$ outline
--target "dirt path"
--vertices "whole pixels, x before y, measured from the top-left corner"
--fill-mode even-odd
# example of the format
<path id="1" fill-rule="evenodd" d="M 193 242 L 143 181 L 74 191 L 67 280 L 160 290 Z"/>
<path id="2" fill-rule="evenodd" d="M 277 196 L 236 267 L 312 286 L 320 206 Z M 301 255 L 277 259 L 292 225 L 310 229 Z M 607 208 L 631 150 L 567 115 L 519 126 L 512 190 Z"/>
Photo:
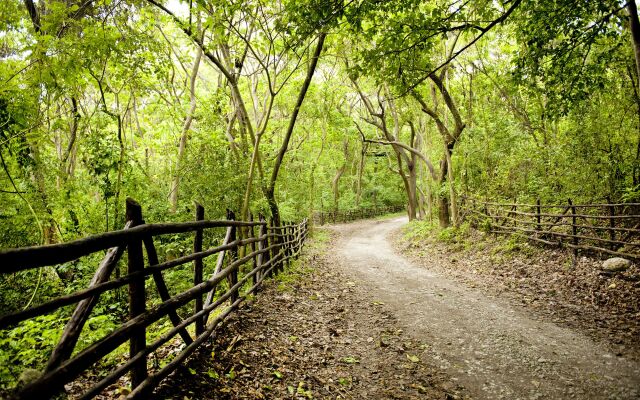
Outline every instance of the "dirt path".
<path id="1" fill-rule="evenodd" d="M 439 367 L 462 384 L 474 398 L 535 399 L 539 398 L 620 399 L 640 398 L 640 364 L 621 357 L 617 357 L 584 335 L 551 323 L 534 320 L 523 311 L 512 306 L 505 300 L 488 296 L 412 263 L 395 253 L 387 237 L 406 222 L 405 217 L 382 221 L 367 221 L 330 227 L 341 235 L 342 239 L 334 255 L 336 263 L 357 285 L 361 286 L 382 303 L 397 318 L 397 322 L 413 339 L 428 345 L 427 353 Z"/>
<path id="2" fill-rule="evenodd" d="M 318 399 L 337 399 L 468 400 L 469 396 L 460 385 L 433 365 L 433 361 L 425 357 L 423 343 L 413 339 L 398 327 L 397 319 L 359 285 L 335 267 L 333 260 L 333 242 L 325 236 L 323 244 L 316 237 L 309 240 L 305 246 L 302 257 L 283 274 L 267 281 L 258 295 L 240 307 L 216 333 L 215 337 L 204 346 L 158 388 L 154 399 L 196 400 L 283 399 L 301 400 Z"/>

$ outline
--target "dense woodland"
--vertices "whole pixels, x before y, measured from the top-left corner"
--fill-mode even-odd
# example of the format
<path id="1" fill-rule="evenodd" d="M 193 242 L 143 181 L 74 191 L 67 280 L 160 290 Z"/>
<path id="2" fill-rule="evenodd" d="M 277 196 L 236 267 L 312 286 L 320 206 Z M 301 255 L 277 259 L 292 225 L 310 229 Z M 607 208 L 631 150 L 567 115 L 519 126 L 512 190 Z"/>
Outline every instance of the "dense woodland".
<path id="1" fill-rule="evenodd" d="M 195 201 L 205 206 L 207 218 L 223 218 L 228 207 L 243 221 L 262 213 L 271 220 L 298 220 L 320 210 L 341 210 L 404 204 L 410 219 L 434 219 L 444 227 L 457 224 L 461 196 L 551 204 L 566 202 L 640 201 L 640 26 L 635 2 L 543 0 L 349 1 L 315 0 L 244 1 L 224 0 L 5 0 L 0 13 L 0 248 L 58 243 L 123 227 L 125 199 L 130 196 L 142 205 L 146 222 L 193 220 Z M 3 314 L 85 286 L 94 272 L 96 259 L 0 277 L 0 304 Z M 24 323 L 0 336 L 0 384 L 12 387 L 24 366 L 39 368 L 55 340 L 65 311 Z M 116 311 L 123 313 L 127 305 L 117 296 L 100 303 L 91 334 L 99 335 L 119 324 Z M 163 256 L 177 256 L 188 250 L 191 242 L 178 234 L 159 249 Z M 24 332 L 47 326 L 37 342 Z"/>

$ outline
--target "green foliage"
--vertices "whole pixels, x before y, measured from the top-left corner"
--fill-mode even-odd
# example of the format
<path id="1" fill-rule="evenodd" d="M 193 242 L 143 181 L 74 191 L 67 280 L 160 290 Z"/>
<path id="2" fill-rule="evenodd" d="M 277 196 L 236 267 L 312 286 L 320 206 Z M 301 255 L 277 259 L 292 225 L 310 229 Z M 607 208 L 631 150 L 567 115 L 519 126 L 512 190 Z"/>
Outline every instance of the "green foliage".
<path id="1" fill-rule="evenodd" d="M 64 321 L 54 314 L 37 317 L 23 322 L 13 329 L 0 331 L 0 388 L 7 388 L 13 386 L 24 369 L 29 368 L 41 370 L 44 366 L 50 353 L 60 337 Z"/>
<path id="2" fill-rule="evenodd" d="M 403 228 L 405 239 L 415 244 L 436 240 L 448 243 L 464 243 L 470 233 L 470 223 L 466 222 L 457 227 L 452 226 L 445 228 L 440 228 L 437 221 L 420 221 L 416 220 L 411 222 Z"/>
<path id="3" fill-rule="evenodd" d="M 265 193 L 304 79 L 317 32 L 330 32 L 289 143 L 275 187 L 275 197 L 283 220 L 300 220 L 318 210 L 345 210 L 406 203 L 411 162 L 424 217 L 435 217 L 438 199 L 464 193 L 486 198 L 548 203 L 640 200 L 639 105 L 637 72 L 623 3 L 612 1 L 523 1 L 509 18 L 486 32 L 486 26 L 516 2 L 477 0 L 455 4 L 420 0 L 338 2 L 330 0 L 249 3 L 205 0 L 191 3 L 191 23 L 178 11 L 179 24 L 149 3 L 97 1 L 84 8 L 72 1 L 48 0 L 38 2 L 41 25 L 36 28 L 21 0 L 2 3 L 0 63 L 0 249 L 61 242 L 124 227 L 124 200 L 128 195 L 141 203 L 146 222 L 192 221 L 195 201 L 205 206 L 207 219 L 225 219 L 227 207 L 240 215 L 247 194 L 249 212 L 271 218 L 271 210 Z M 0 308 L 7 313 L 85 288 L 103 255 L 99 253 L 54 267 L 0 276 Z M 0 333 L 0 382 L 4 387 L 13 385 L 22 368 L 41 368 L 71 310 L 66 308 Z M 79 341 L 78 351 L 112 331 L 126 319 L 126 295 L 124 289 L 103 294 Z M 405 232 L 410 241 L 436 240 L 467 245 L 469 225 L 440 229 L 436 222 L 412 221 Z M 192 251 L 192 234 L 156 237 L 160 260 L 175 259 Z M 172 294 L 183 291 L 193 284 L 190 264 L 164 272 Z M 434 165 L 433 177 L 423 160 L 382 143 L 363 143 L 363 137 L 411 145 Z M 277 276 L 281 291 L 308 274 L 308 266 L 293 263 L 291 272 Z M 447 102 L 455 104 L 465 128 L 454 142 L 441 129 L 453 129 L 453 110 Z M 207 52 L 191 85 L 196 48 L 192 37 L 201 37 Z M 225 232 L 221 229 L 206 231 L 205 247 L 218 245 Z M 438 75 L 450 97 L 446 99 L 427 75 L 441 65 Z M 500 253 L 525 249 L 517 236 L 502 245 Z M 452 180 L 443 168 L 445 143 L 452 152 Z M 328 243 L 328 233 L 317 229 L 311 248 Z M 409 91 L 420 94 L 437 118 L 426 112 Z M 155 324 L 151 336 L 163 333 L 170 326 L 164 320 Z M 365 99 L 386 113 L 379 118 L 369 111 Z M 161 301 L 149 285 L 149 306 Z M 206 259 L 205 274 L 212 273 L 215 260 Z M 290 392 L 311 396 L 301 385 Z M 490 221 L 480 221 L 481 230 L 489 231 Z M 127 270 L 123 259 L 115 276 Z M 468 46 L 454 61 L 448 58 Z M 391 128 L 386 137 L 381 124 Z M 432 215 L 426 215 L 430 199 Z"/>
<path id="4" fill-rule="evenodd" d="M 404 227 L 404 235 L 407 240 L 414 243 L 420 242 L 427 239 L 432 238 L 434 234 L 438 231 L 437 223 L 432 221 L 419 221 L 415 220 L 417 221 L 412 221 Z"/>
<path id="5" fill-rule="evenodd" d="M 584 101 L 610 84 L 608 72 L 613 63 L 626 63 L 630 54 L 630 48 L 625 46 L 627 38 L 623 26 L 626 22 L 621 17 L 621 3 L 614 1 L 585 2 L 559 1 L 538 1 L 528 7 L 524 7 L 517 16 L 518 28 L 516 36 L 521 45 L 521 50 L 516 59 L 516 76 L 519 81 L 533 90 L 542 91 L 546 96 L 546 108 L 548 113 L 567 114 L 574 102 Z"/>

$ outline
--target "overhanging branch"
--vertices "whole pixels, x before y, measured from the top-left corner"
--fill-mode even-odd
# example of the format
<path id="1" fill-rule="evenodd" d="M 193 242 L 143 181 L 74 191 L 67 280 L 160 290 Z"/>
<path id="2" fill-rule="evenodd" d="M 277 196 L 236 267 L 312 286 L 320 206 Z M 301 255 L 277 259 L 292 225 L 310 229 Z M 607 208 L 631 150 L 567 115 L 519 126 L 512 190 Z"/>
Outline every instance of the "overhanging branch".
<path id="1" fill-rule="evenodd" d="M 399 141 L 393 141 L 374 139 L 367 139 L 358 124 L 356 122 L 356 126 L 359 132 L 364 143 L 373 143 L 385 145 L 397 146 L 402 148 L 414 154 L 424 161 L 427 166 L 429 170 L 430 174 L 434 180 L 437 179 L 437 175 L 433 166 L 429 159 L 426 156 L 416 149 L 406 144 Z"/>

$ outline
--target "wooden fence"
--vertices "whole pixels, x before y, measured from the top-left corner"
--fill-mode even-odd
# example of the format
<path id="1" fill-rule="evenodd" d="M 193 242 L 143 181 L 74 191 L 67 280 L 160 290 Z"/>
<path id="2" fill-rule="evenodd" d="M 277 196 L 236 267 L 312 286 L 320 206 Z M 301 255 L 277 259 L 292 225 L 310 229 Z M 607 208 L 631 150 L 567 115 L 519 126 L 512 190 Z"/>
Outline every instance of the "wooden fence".
<path id="1" fill-rule="evenodd" d="M 506 203 L 498 203 L 463 197 L 461 208 L 465 219 L 470 220 L 474 226 L 479 226 L 493 233 L 500 234 L 518 234 L 530 240 L 549 245 L 571 248 L 577 256 L 579 251 L 618 256 L 640 261 L 640 203 L 598 204 L 575 204 L 569 199 L 566 204 L 554 205 L 543 205 L 538 200 L 536 204 Z"/>
<path id="2" fill-rule="evenodd" d="M 21 321 L 53 311 L 65 306 L 76 304 L 75 310 L 70 318 L 42 376 L 11 395 L 17 399 L 45 399 L 63 391 L 65 384 L 73 381 L 95 364 L 129 341 L 129 358 L 81 395 L 81 399 L 93 398 L 129 371 L 132 389 L 127 398 L 147 398 L 152 390 L 214 332 L 215 328 L 236 308 L 247 295 L 255 292 L 266 277 L 283 270 L 285 264 L 298 255 L 308 234 L 307 221 L 279 226 L 269 226 L 262 217 L 257 221 L 235 221 L 232 213 L 228 211 L 227 220 L 204 220 L 204 207 L 197 205 L 195 222 L 147 224 L 143 220 L 141 208 L 135 201 L 127 198 L 127 220 L 125 229 L 92 236 L 62 244 L 5 250 L 0 252 L 0 273 L 6 274 L 68 262 L 103 250 L 107 250 L 88 288 L 59 297 L 22 311 L 0 316 L 0 329 L 9 329 Z M 119 328 L 73 355 L 79 336 L 100 294 L 128 285 L 129 317 Z M 160 263 L 154 243 L 154 236 L 194 232 L 193 253 Z M 189 289 L 171 297 L 162 271 L 193 262 L 193 282 Z M 167 365 L 150 373 L 147 362 L 150 355 L 177 335 L 185 342 L 183 348 Z M 151 343 L 147 343 L 146 335 L 148 326 L 167 316 L 174 326 Z M 203 232 L 212 228 L 227 228 L 223 243 L 215 247 L 203 249 Z M 112 272 L 126 250 L 128 274 L 111 280 Z M 147 307 L 148 289 L 153 286 L 144 284 L 151 277 L 162 303 Z M 216 266 L 208 278 L 203 277 L 203 259 L 217 254 Z M 191 314 L 183 320 L 176 310 L 182 309 L 194 302 Z M 227 280 L 227 290 L 216 295 L 216 289 L 223 280 Z M 187 329 L 191 324 L 194 328 L 194 337 Z M 144 261 L 143 248 L 146 252 L 148 264 Z"/>
<path id="3" fill-rule="evenodd" d="M 397 205 L 393 206 L 376 207 L 337 211 L 329 211 L 315 212 L 313 215 L 314 224 L 319 225 L 323 225 L 326 223 L 332 223 L 347 222 L 360 219 L 364 219 L 391 213 L 403 211 L 405 209 L 403 205 Z"/>

